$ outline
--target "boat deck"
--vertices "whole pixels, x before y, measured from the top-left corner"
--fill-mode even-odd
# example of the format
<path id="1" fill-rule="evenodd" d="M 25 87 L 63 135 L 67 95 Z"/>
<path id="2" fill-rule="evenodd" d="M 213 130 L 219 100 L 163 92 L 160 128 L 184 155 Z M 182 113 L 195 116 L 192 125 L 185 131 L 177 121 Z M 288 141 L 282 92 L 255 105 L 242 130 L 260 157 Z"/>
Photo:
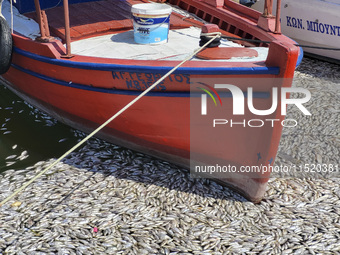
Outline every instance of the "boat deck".
<path id="1" fill-rule="evenodd" d="M 131 5 L 143 2 L 139 0 L 101 0 L 103 1 L 87 2 L 69 5 L 70 21 L 70 32 L 72 41 L 83 39 L 89 37 L 111 33 L 115 33 L 123 31 L 127 31 L 133 29 L 133 25 L 131 13 Z M 62 6 L 46 10 L 50 28 L 51 34 L 62 39 L 64 42 L 65 38 L 64 10 Z M 171 17 L 170 29 L 187 28 L 194 25 L 201 26 L 201 23 L 193 19 L 183 19 L 183 16 L 177 13 L 173 13 Z M 26 15 L 31 18 L 36 19 L 36 13 L 31 13 Z"/>
<path id="2" fill-rule="evenodd" d="M 137 44 L 134 40 L 133 30 L 128 31 L 121 33 L 111 34 L 89 38 L 72 42 L 71 45 L 73 54 L 95 57 L 118 58 L 141 60 L 184 60 L 189 54 L 199 47 L 201 29 L 196 27 L 189 27 L 191 28 L 186 28 L 170 30 L 167 43 L 151 45 L 147 44 Z M 208 61 L 234 61 L 235 59 L 239 62 L 250 61 L 263 61 L 267 58 L 268 51 L 268 47 L 258 47 L 249 49 L 254 49 L 258 52 L 258 57 L 233 57 L 229 59 L 211 60 Z M 229 48 L 231 52 L 235 52 L 235 47 L 240 48 L 244 47 L 234 42 L 222 39 L 219 48 Z M 196 57 L 192 60 L 200 61 L 201 59 Z"/>
<path id="3" fill-rule="evenodd" d="M 131 17 L 131 5 L 144 2 L 140 0 L 102 0 L 100 1 L 79 3 L 70 5 L 70 27 L 72 54 L 94 57 L 108 58 L 148 60 L 183 60 L 185 57 L 199 46 L 200 36 L 200 28 L 204 25 L 203 20 L 198 18 L 194 15 L 188 13 L 177 8 L 173 8 L 170 20 L 170 30 L 168 43 L 161 45 L 142 45 L 134 43 L 133 34 L 133 23 Z M 61 39 L 65 44 L 65 31 L 63 6 L 46 10 L 51 35 Z M 39 35 L 39 25 L 33 20 L 36 20 L 36 12 L 21 15 L 15 10 L 16 14 L 15 18 L 24 24 L 31 23 L 25 27 L 35 27 L 35 31 L 31 36 L 26 33 L 26 29 L 21 29 L 19 32 L 34 39 Z M 229 61 L 264 61 L 268 53 L 268 47 L 254 47 L 258 53 L 258 57 L 252 57 L 246 55 L 243 57 L 232 57 Z M 222 39 L 222 43 L 220 47 L 245 47 L 238 42 L 236 43 L 227 40 Z M 225 35 L 240 38 L 240 36 L 232 33 L 220 30 Z M 9 9 L 9 3 L 5 2 L 5 9 Z M 226 59 L 222 59 L 212 61 L 227 61 Z M 15 26 L 20 22 L 15 21 Z M 245 46 L 256 46 L 251 44 Z M 193 60 L 201 60 L 197 58 Z"/>

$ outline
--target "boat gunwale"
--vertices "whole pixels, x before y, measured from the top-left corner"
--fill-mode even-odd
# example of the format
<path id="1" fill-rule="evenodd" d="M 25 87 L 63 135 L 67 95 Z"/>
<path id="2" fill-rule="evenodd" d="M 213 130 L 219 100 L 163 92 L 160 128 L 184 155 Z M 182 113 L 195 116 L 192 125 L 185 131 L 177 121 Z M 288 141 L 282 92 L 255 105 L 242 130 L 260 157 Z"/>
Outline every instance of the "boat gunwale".
<path id="1" fill-rule="evenodd" d="M 110 71 L 115 70 L 119 71 L 142 72 L 144 71 L 165 73 L 181 62 L 174 60 L 134 60 L 115 58 L 96 57 L 84 56 L 75 54 L 73 58 L 67 59 L 61 58 L 64 53 L 60 52 L 65 50 L 63 45 L 58 41 L 46 43 L 53 56 L 40 52 L 39 47 L 40 43 L 18 34 L 13 35 L 19 40 L 14 40 L 20 42 L 18 46 L 14 48 L 14 52 L 19 53 L 21 49 L 25 54 L 20 54 L 32 59 L 55 65 L 90 70 L 95 70 Z M 268 66 L 265 61 L 249 61 L 245 62 L 236 60 L 228 62 L 220 61 L 210 61 L 204 60 L 202 61 L 189 61 L 177 70 L 176 73 L 205 74 L 217 75 L 218 74 L 240 74 L 244 75 L 251 74 L 261 74 L 280 75 L 280 66 Z M 273 41 L 281 42 L 290 39 L 280 34 L 269 34 L 252 24 L 251 27 L 265 37 Z M 233 20 L 238 16 L 225 9 L 221 10 L 217 8 L 215 11 L 217 16 L 226 15 Z M 35 49 L 33 54 L 24 46 L 25 42 L 29 42 L 30 48 Z M 301 62 L 302 56 L 302 51 L 300 48 L 298 59 L 296 66 Z M 196 3 L 198 6 L 202 4 L 209 9 L 213 7 L 205 3 Z M 240 19 L 251 22 L 243 17 L 239 17 Z"/>
<path id="2" fill-rule="evenodd" d="M 71 83 L 61 80 L 60 80 L 40 74 L 12 63 L 12 67 L 20 71 L 33 76 L 40 79 L 56 84 L 67 87 L 74 88 L 91 91 L 104 93 L 124 95 L 133 96 L 138 96 L 141 92 L 141 90 L 117 89 L 104 88 L 91 86 L 75 83 Z M 202 95 L 199 93 L 194 93 L 190 91 L 151 91 L 146 94 L 146 96 L 159 97 L 199 97 Z M 253 98 L 260 98 L 265 99 L 269 98 L 269 93 L 261 91 L 254 91 L 253 94 Z M 231 92 L 226 92 L 224 93 L 220 93 L 221 97 L 226 97 L 231 98 L 232 96 Z M 246 98 L 247 96 L 247 92 L 244 92 Z"/>
<path id="3" fill-rule="evenodd" d="M 165 73 L 172 69 L 179 61 L 166 61 L 174 64 L 169 66 L 165 66 L 166 62 L 141 60 L 132 61 L 136 64 L 108 63 L 81 62 L 64 59 L 51 58 L 23 50 L 17 47 L 13 47 L 14 53 L 16 53 L 34 60 L 46 63 L 60 66 L 90 70 L 111 71 L 119 71 L 142 72 L 154 72 Z M 228 66 L 212 66 L 212 67 L 201 65 L 202 66 L 179 67 L 174 73 L 182 73 L 212 75 L 223 74 L 227 75 L 248 74 L 268 74 L 277 75 L 281 72 L 279 67 L 258 66 L 229 66 L 235 62 L 222 62 L 224 63 L 228 63 Z M 155 62 L 162 63 L 162 65 L 152 66 L 154 65 L 145 65 L 151 62 Z M 255 62 L 240 62 L 241 64 L 250 63 L 254 64 Z M 118 62 L 121 59 L 117 59 Z"/>

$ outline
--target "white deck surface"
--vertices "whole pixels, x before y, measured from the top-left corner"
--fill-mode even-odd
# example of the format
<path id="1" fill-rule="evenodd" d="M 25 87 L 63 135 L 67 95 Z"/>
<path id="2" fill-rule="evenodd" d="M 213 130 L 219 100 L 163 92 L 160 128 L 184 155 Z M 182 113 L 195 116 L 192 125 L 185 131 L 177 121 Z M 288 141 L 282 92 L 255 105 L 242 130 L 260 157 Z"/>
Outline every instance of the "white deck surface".
<path id="1" fill-rule="evenodd" d="M 107 35 L 76 41 L 71 44 L 72 53 L 75 54 L 87 56 L 111 58 L 127 59 L 150 60 L 182 60 L 196 49 L 199 47 L 200 34 L 201 30 L 195 27 L 173 30 L 169 32 L 168 42 L 163 44 L 146 45 L 135 43 L 132 30 L 123 33 L 111 35 Z M 259 52 L 259 57 L 245 58 L 235 58 L 228 60 L 215 60 L 218 61 L 263 61 L 266 59 L 268 52 L 268 48 L 260 47 L 255 49 Z M 222 39 L 220 47 L 244 47 L 240 45 L 227 40 Z M 195 60 L 199 60 L 196 57 Z"/>

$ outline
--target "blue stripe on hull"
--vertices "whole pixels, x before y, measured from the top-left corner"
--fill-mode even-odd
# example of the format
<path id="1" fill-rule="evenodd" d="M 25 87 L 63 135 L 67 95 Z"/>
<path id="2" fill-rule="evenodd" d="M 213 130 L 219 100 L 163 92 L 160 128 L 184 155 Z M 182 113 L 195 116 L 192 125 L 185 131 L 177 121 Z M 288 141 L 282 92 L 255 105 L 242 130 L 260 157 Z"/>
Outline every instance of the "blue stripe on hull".
<path id="1" fill-rule="evenodd" d="M 94 87 L 82 84 L 70 83 L 50 77 L 37 73 L 19 66 L 15 64 L 12 64 L 12 67 L 18 70 L 27 74 L 35 77 L 58 85 L 90 91 L 103 93 L 124 95 L 137 96 L 143 91 L 126 90 L 112 89 Z M 197 97 L 201 96 L 201 93 L 190 93 L 190 91 L 179 92 L 169 91 L 171 92 L 154 91 L 150 91 L 144 96 L 167 97 Z M 270 93 L 266 92 L 253 92 L 253 98 L 261 98 L 265 99 L 270 97 Z M 227 93 L 223 92 L 225 93 L 221 93 L 221 97 L 232 97 L 232 93 Z M 247 96 L 246 92 L 243 93 Z"/>

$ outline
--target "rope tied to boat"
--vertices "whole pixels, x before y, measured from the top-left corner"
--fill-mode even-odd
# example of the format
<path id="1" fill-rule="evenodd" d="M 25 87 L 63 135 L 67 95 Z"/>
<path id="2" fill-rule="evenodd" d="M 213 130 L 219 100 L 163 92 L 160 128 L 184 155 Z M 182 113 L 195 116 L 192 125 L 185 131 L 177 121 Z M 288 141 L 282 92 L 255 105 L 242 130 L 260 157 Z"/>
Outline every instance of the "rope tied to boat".
<path id="1" fill-rule="evenodd" d="M 13 0 L 10 0 L 11 10 L 11 31 L 13 35 L 14 27 L 13 29 L 14 25 L 14 21 L 13 10 Z"/>
<path id="2" fill-rule="evenodd" d="M 10 6 L 11 20 L 11 33 L 13 34 L 14 21 L 13 6 L 13 1 L 16 3 L 16 0 L 11 0 L 8 2 L 10 2 Z M 5 20 L 5 18 L 2 13 L 2 8 L 3 0 L 0 0 L 0 17 L 4 18 Z"/>
<path id="3" fill-rule="evenodd" d="M 242 38 L 229 36 L 222 35 L 221 38 L 226 39 L 232 41 L 242 41 L 254 43 L 261 44 L 269 44 L 273 41 L 267 41 L 255 39 Z M 330 47 L 316 46 L 312 45 L 294 44 L 294 46 L 300 47 L 317 49 L 328 50 L 340 51 L 340 48 Z"/>
<path id="4" fill-rule="evenodd" d="M 216 38 L 210 42 L 206 47 L 209 48 L 218 47 L 221 43 L 221 37 L 222 33 L 220 32 L 201 32 L 200 36 L 200 40 L 199 45 L 201 46 L 206 44 L 212 38 Z"/>
<path id="5" fill-rule="evenodd" d="M 220 32 L 211 32 L 205 33 L 201 32 L 201 36 L 206 36 L 210 38 L 212 38 L 214 36 L 218 35 L 222 35 L 222 33 Z"/>
<path id="6" fill-rule="evenodd" d="M 184 60 L 174 67 L 153 84 L 134 99 L 131 101 L 115 114 L 96 129 L 79 142 L 55 161 L 49 165 L 19 188 L 10 195 L 0 202 L 0 207 L 15 196 L 22 191 L 46 172 L 57 164 L 71 153 L 73 152 L 100 131 L 111 122 L 119 116 L 139 100 L 146 94 L 156 87 L 160 83 L 171 74 L 178 69 L 178 68 L 191 59 L 198 53 L 206 47 L 218 37 L 221 35 L 217 34 L 208 41 L 203 45 L 198 48 L 192 53 L 185 58 Z"/>

